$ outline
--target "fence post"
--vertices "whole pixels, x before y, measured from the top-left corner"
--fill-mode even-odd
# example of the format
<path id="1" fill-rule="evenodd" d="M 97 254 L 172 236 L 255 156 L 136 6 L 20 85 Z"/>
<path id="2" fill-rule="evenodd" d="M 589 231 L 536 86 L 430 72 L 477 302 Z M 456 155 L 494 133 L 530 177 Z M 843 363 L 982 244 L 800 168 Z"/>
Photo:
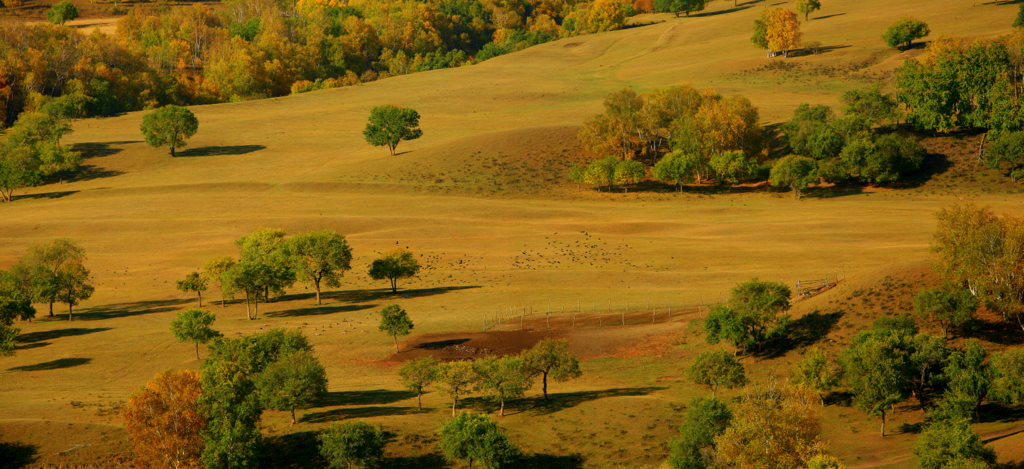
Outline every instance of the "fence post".
<path id="1" fill-rule="evenodd" d="M 622 324 L 624 327 L 625 323 L 625 319 L 624 321 L 625 313 L 625 312 L 629 310 L 629 304 L 627 301 L 625 310 L 622 313 Z"/>

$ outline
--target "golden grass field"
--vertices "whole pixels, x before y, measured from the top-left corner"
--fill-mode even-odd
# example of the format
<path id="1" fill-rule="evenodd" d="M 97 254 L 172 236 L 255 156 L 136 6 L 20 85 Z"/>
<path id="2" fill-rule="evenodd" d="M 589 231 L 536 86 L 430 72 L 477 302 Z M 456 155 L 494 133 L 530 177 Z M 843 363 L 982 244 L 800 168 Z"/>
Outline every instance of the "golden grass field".
<path id="1" fill-rule="evenodd" d="M 416 412 L 414 395 L 401 391 L 391 339 L 376 331 L 376 310 L 395 301 L 409 311 L 419 333 L 479 332 L 485 319 L 511 307 L 613 309 L 715 302 L 734 284 L 752 277 L 790 282 L 836 273 L 847 279 L 839 288 L 796 305 L 795 315 L 841 310 L 841 317 L 822 343 L 835 351 L 875 315 L 899 311 L 928 277 L 929 246 L 936 210 L 965 200 L 1010 213 L 1024 213 L 1019 190 L 990 171 L 977 169 L 963 154 L 976 147 L 976 137 L 930 138 L 927 147 L 950 152 L 951 167 L 910 188 L 818 193 L 797 202 L 791 195 L 756 187 L 721 193 L 710 189 L 611 194 L 578 189 L 564 178 L 567 165 L 585 157 L 574 135 L 583 121 L 600 110 L 602 96 L 626 85 L 641 90 L 686 83 L 744 95 L 760 108 L 765 124 L 783 122 L 800 102 L 837 104 L 841 91 L 885 82 L 894 68 L 923 49 L 901 52 L 885 47 L 879 36 L 894 18 L 908 14 L 928 22 L 935 38 L 944 35 L 990 36 L 1007 33 L 1016 5 L 946 0 L 917 1 L 831 0 L 803 26 L 805 40 L 833 49 L 817 55 L 769 60 L 747 38 L 762 3 L 715 2 L 691 19 L 658 14 L 637 19 L 646 26 L 552 42 L 469 67 L 419 73 L 356 86 L 266 100 L 194 107 L 201 129 L 176 159 L 143 143 L 139 128 L 143 113 L 78 121 L 68 140 L 87 152 L 86 167 L 75 180 L 33 188 L 0 209 L 0 269 L 13 264 L 31 245 L 59 237 L 76 239 L 87 249 L 97 291 L 67 323 L 66 316 L 19 324 L 25 335 L 14 357 L 0 358 L 0 441 L 33 446 L 35 464 L 121 466 L 131 457 L 117 408 L 152 376 L 167 368 L 199 368 L 190 345 L 175 342 L 168 328 L 172 316 L 195 301 L 174 289 L 174 282 L 215 256 L 236 253 L 233 240 L 263 226 L 290 232 L 331 228 L 346 235 L 356 257 L 342 287 L 317 308 L 306 285 L 296 285 L 292 296 L 262 307 L 259 320 L 247 321 L 243 304 L 213 305 L 219 329 L 229 335 L 276 327 L 303 328 L 329 372 L 331 397 L 292 428 L 285 413 L 264 413 L 264 433 L 278 452 L 273 464 L 303 467 L 315 431 L 333 422 L 361 417 L 396 434 L 387 452 L 394 467 L 438 467 L 433 433 L 448 415 L 448 400 L 434 392 L 425 396 L 426 411 Z M 666 324 L 584 329 L 567 335 L 586 358 L 583 379 L 551 386 L 558 404 L 547 408 L 515 402 L 499 422 L 542 467 L 658 467 L 667 455 L 666 441 L 677 431 L 685 402 L 704 391 L 681 378 L 689 359 L 706 346 L 687 316 Z M 913 434 L 898 428 L 923 419 L 916 410 L 897 413 L 884 440 L 876 435 L 877 421 L 850 407 L 828 406 L 822 420 L 833 450 L 852 467 L 914 467 Z M 422 114 L 423 139 L 400 144 L 398 157 L 364 143 L 361 132 L 371 106 L 388 103 L 413 107 Z M 393 297 L 365 273 L 374 255 L 398 245 L 420 254 L 428 267 Z M 754 377 L 787 373 L 797 350 L 778 358 L 744 360 Z M 988 439 L 1024 429 L 1014 418 L 996 416 L 975 428 Z M 992 441 L 1002 461 L 1024 461 L 1024 438 L 1019 435 Z M 890 295 L 867 306 L 860 299 L 872 288 Z M 495 410 L 483 399 L 468 402 L 478 411 Z"/>

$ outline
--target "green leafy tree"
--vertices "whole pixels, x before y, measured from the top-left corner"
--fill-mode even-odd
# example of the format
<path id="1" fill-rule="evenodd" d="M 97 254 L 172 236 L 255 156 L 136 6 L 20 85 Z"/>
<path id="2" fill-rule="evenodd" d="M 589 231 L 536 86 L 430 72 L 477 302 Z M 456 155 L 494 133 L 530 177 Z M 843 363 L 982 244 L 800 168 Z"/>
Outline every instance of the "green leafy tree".
<path id="1" fill-rule="evenodd" d="M 1021 5 L 1013 23 L 1012 22 L 1012 26 L 1016 28 L 1024 28 L 1024 5 Z"/>
<path id="2" fill-rule="evenodd" d="M 805 21 L 808 21 L 810 13 L 816 11 L 820 10 L 821 4 L 819 0 L 796 0 L 795 7 L 796 11 L 805 15 Z"/>
<path id="3" fill-rule="evenodd" d="M 226 306 L 226 301 L 233 298 L 233 292 L 234 288 L 231 282 L 230 273 L 231 269 L 236 263 L 235 259 L 230 256 L 222 256 L 213 259 L 207 263 L 204 269 L 204 273 L 208 280 L 216 283 L 221 293 L 221 307 Z"/>
<path id="4" fill-rule="evenodd" d="M 333 424 L 318 435 L 320 455 L 327 461 L 329 469 L 371 469 L 382 467 L 384 449 L 386 442 L 382 431 L 365 422 L 357 421 L 338 424 Z"/>
<path id="5" fill-rule="evenodd" d="M 992 384 L 992 370 L 987 361 L 988 353 L 976 339 L 967 340 L 965 349 L 953 351 L 949 356 L 948 363 L 943 374 L 948 387 L 947 392 L 969 401 L 973 412 L 988 395 Z"/>
<path id="6" fill-rule="evenodd" d="M 892 95 L 882 93 L 878 87 L 864 90 L 850 90 L 843 93 L 841 99 L 845 106 L 845 114 L 850 115 L 856 115 L 866 117 L 870 123 L 881 124 L 897 120 L 899 116 L 898 103 Z"/>
<path id="7" fill-rule="evenodd" d="M 325 369 L 311 352 L 305 351 L 300 351 L 283 356 L 272 363 L 256 377 L 255 381 L 260 397 L 261 403 L 265 408 L 277 410 L 286 410 L 290 412 L 292 424 L 296 423 L 295 409 L 308 406 L 327 392 L 327 379 Z"/>
<path id="8" fill-rule="evenodd" d="M 903 176 L 919 169 L 924 158 L 925 151 L 914 138 L 890 134 L 876 137 L 867 134 L 863 134 L 853 138 L 844 146 L 840 155 L 843 165 L 851 175 L 870 183 L 884 183 L 895 182 Z"/>
<path id="9" fill-rule="evenodd" d="M 82 156 L 66 145 L 60 145 L 60 139 L 72 130 L 68 120 L 40 112 L 26 112 L 19 115 L 13 126 L 5 132 L 6 138 L 0 142 L 0 201 L 11 202 L 15 190 L 40 184 L 46 177 L 62 171 L 72 171 L 78 168 Z"/>
<path id="10" fill-rule="evenodd" d="M 410 360 L 405 362 L 399 370 L 399 374 L 404 385 L 412 391 L 417 393 L 417 399 L 418 409 L 422 411 L 422 397 L 427 387 L 438 380 L 440 362 L 433 358 L 429 357 L 423 357 Z"/>
<path id="11" fill-rule="evenodd" d="M 577 191 L 581 190 L 581 184 L 586 182 L 585 177 L 586 167 L 578 164 L 574 164 L 570 167 L 568 176 L 570 181 L 577 183 Z"/>
<path id="12" fill-rule="evenodd" d="M 208 289 L 208 279 L 201 275 L 201 273 L 196 271 L 188 274 L 184 279 L 177 282 L 177 289 L 183 292 L 192 292 L 198 294 L 198 306 L 202 308 L 202 293 Z"/>
<path id="13" fill-rule="evenodd" d="M 17 274 L 12 272 L 0 271 L 0 356 L 13 355 L 15 346 L 15 340 L 21 330 L 12 326 L 17 318 L 23 320 L 34 318 L 35 310 L 31 304 L 31 293 Z"/>
<path id="14" fill-rule="evenodd" d="M 822 406 L 824 406 L 824 400 L 825 394 L 831 392 L 840 382 L 841 370 L 833 365 L 824 351 L 818 347 L 812 347 L 805 351 L 801 360 L 794 365 L 793 372 L 793 381 L 817 392 Z"/>
<path id="15" fill-rule="evenodd" d="M 616 172 L 623 160 L 614 156 L 609 156 L 605 158 L 591 162 L 586 168 L 584 175 L 584 181 L 588 183 L 596 185 L 600 190 L 600 187 L 606 187 L 610 188 L 617 181 Z"/>
<path id="16" fill-rule="evenodd" d="M 633 160 L 619 160 L 616 165 L 613 174 L 613 178 L 616 184 L 624 185 L 629 184 L 634 184 L 643 179 L 646 173 L 643 163 Z M 624 188 L 624 192 L 628 192 L 628 189 Z"/>
<path id="17" fill-rule="evenodd" d="M 296 265 L 295 269 L 299 279 L 313 282 L 316 293 L 317 306 L 321 304 L 321 282 L 331 287 L 340 287 L 340 278 L 350 267 L 352 253 L 343 235 L 329 230 L 298 234 L 290 240 L 290 252 L 295 257 Z"/>
<path id="18" fill-rule="evenodd" d="M 540 375 L 542 379 L 542 391 L 544 399 L 548 400 L 547 390 L 549 377 L 555 381 L 561 382 L 577 378 L 582 375 L 577 358 L 569 351 L 568 342 L 563 339 L 545 338 L 540 341 L 531 348 L 523 351 L 521 355 L 525 369 L 532 376 Z"/>
<path id="19" fill-rule="evenodd" d="M 758 167 L 756 162 L 746 156 L 742 151 L 736 150 L 732 151 L 728 151 L 712 156 L 710 160 L 710 167 L 720 181 L 725 182 L 740 182 L 754 177 L 758 171 Z"/>
<path id="20" fill-rule="evenodd" d="M 979 467 L 991 467 L 995 462 L 995 454 L 993 450 L 985 447 L 977 434 L 971 429 L 969 419 L 963 418 L 944 418 L 930 420 L 915 443 L 914 452 L 918 459 L 918 466 L 922 469 L 947 469 L 976 467 L 970 464 L 983 464 Z"/>
<path id="21" fill-rule="evenodd" d="M 912 383 L 914 394 L 918 399 L 922 408 L 928 407 L 929 399 L 929 394 L 945 385 L 942 374 L 948 362 L 950 350 L 944 337 L 938 337 L 925 334 L 917 334 L 913 336 L 911 350 L 910 361 L 915 373 Z"/>
<path id="22" fill-rule="evenodd" d="M 930 30 L 927 24 L 921 21 L 909 17 L 905 17 L 898 20 L 885 31 L 883 38 L 887 45 L 891 47 L 898 47 L 902 46 L 903 50 L 911 47 L 913 40 L 925 37 L 930 34 Z"/>
<path id="23" fill-rule="evenodd" d="M 174 105 L 166 105 L 151 112 L 143 117 L 141 129 L 147 143 L 154 147 L 169 146 L 171 157 L 175 156 L 175 149 L 183 147 L 187 139 L 193 136 L 198 129 L 198 121 L 193 113 L 186 108 Z"/>
<path id="24" fill-rule="evenodd" d="M 376 280 L 386 279 L 390 282 L 390 286 L 393 294 L 397 292 L 397 280 L 404 278 L 410 278 L 418 274 L 421 267 L 410 251 L 402 249 L 396 249 L 388 253 L 373 261 L 370 267 L 369 272 L 370 277 Z"/>
<path id="25" fill-rule="evenodd" d="M 665 13 L 669 12 L 674 13 L 677 17 L 683 12 L 687 17 L 691 12 L 702 11 L 706 5 L 706 0 L 654 0 L 653 4 L 655 11 Z"/>
<path id="26" fill-rule="evenodd" d="M 731 389 L 745 385 L 747 381 L 744 367 L 732 354 L 719 350 L 702 352 L 692 363 L 688 370 L 688 375 L 695 384 L 707 386 L 712 392 L 713 397 L 716 396 L 718 387 L 722 386 Z"/>
<path id="27" fill-rule="evenodd" d="M 901 336 L 890 331 L 876 331 L 863 332 L 854 337 L 850 348 L 846 349 L 841 356 L 845 380 L 854 396 L 853 400 L 856 407 L 871 415 L 881 417 L 881 434 L 884 438 L 887 412 L 890 407 L 908 396 L 911 385 L 909 377 L 913 374 L 907 345 Z"/>
<path id="28" fill-rule="evenodd" d="M 768 340 L 785 332 L 788 319 L 787 311 L 790 307 L 791 290 L 783 283 L 762 281 L 755 279 L 739 284 L 731 292 L 728 306 L 720 305 L 713 307 L 704 322 L 704 326 L 708 343 L 714 344 L 722 340 L 727 340 L 739 349 L 749 351 L 760 350 Z"/>
<path id="29" fill-rule="evenodd" d="M 1002 401 L 1012 405 L 1017 405 L 1024 402 L 1024 347 L 1013 347 L 992 355 L 991 364 L 994 379 L 991 387 L 992 395 Z"/>
<path id="30" fill-rule="evenodd" d="M 702 397 L 693 399 L 688 405 L 680 431 L 680 435 L 670 442 L 670 450 L 669 463 L 673 469 L 704 469 L 712 466 L 714 454 L 714 439 L 724 432 L 732 418 L 732 413 L 726 404 L 717 398 Z"/>
<path id="31" fill-rule="evenodd" d="M 791 119 L 782 125 L 788 143 L 791 151 L 798 155 L 807 156 L 819 161 L 825 160 L 838 156 L 845 142 L 845 137 L 834 123 L 836 119 L 831 107 L 823 105 L 810 105 L 805 103 L 798 106 Z"/>
<path id="32" fill-rule="evenodd" d="M 987 166 L 994 169 L 1005 169 L 1006 173 L 1015 181 L 1017 181 L 1024 177 L 1024 131 L 1000 133 L 988 144 L 984 154 L 984 160 Z"/>
<path id="33" fill-rule="evenodd" d="M 381 331 L 393 336 L 396 348 L 396 354 L 400 351 L 397 337 L 409 334 L 413 328 L 413 324 L 406 311 L 395 304 L 387 306 L 380 311 L 380 322 L 378 328 Z"/>
<path id="34" fill-rule="evenodd" d="M 22 274 L 26 280 L 33 302 L 49 304 L 49 315 L 53 317 L 53 305 L 60 299 L 62 278 L 76 278 L 83 272 L 86 256 L 85 249 L 70 239 L 57 239 L 49 243 L 32 246 L 16 267 Z"/>
<path id="35" fill-rule="evenodd" d="M 247 316 L 251 321 L 258 317 L 258 305 L 260 300 L 270 301 L 272 295 L 280 295 L 296 281 L 296 275 L 293 259 L 283 231 L 276 229 L 260 229 L 235 241 L 240 253 L 239 260 L 224 275 L 225 281 L 235 289 L 245 292 Z M 250 304 L 255 307 L 250 311 Z"/>
<path id="36" fill-rule="evenodd" d="M 205 344 L 223 335 L 210 327 L 217 317 L 208 311 L 199 309 L 190 309 L 185 311 L 180 312 L 171 323 L 171 330 L 175 338 L 180 342 L 194 342 L 195 346 L 196 359 L 199 360 L 199 343 Z"/>
<path id="37" fill-rule="evenodd" d="M 681 193 L 683 183 L 691 181 L 695 179 L 699 181 L 701 172 L 704 168 L 700 156 L 694 153 L 686 153 L 677 150 L 667 154 L 656 163 L 652 170 L 652 174 L 659 180 L 671 183 L 678 186 Z"/>
<path id="38" fill-rule="evenodd" d="M 79 12 L 73 3 L 67 0 L 64 0 L 53 5 L 46 13 L 47 20 L 51 23 L 61 25 L 68 21 L 73 20 L 79 16 Z"/>
<path id="39" fill-rule="evenodd" d="M 477 375 L 476 384 L 476 389 L 490 395 L 499 401 L 499 415 L 504 416 L 505 400 L 518 398 L 523 396 L 532 383 L 521 357 L 486 357 L 474 361 L 473 366 Z"/>
<path id="40" fill-rule="evenodd" d="M 376 106 L 371 110 L 368 122 L 363 132 L 366 141 L 375 146 L 387 146 L 391 155 L 395 156 L 395 149 L 401 141 L 417 139 L 422 136 L 422 131 L 419 127 L 420 114 L 411 108 L 403 108 L 390 105 Z"/>
<path id="41" fill-rule="evenodd" d="M 476 381 L 477 376 L 471 362 L 463 361 L 457 361 L 443 364 L 438 367 L 437 382 L 439 386 L 445 394 L 452 398 L 452 415 L 455 417 L 459 396 L 468 393 Z"/>
<path id="42" fill-rule="evenodd" d="M 960 327 L 974 320 L 976 311 L 979 305 L 978 299 L 968 290 L 950 282 L 946 282 L 938 287 L 921 291 L 914 299 L 914 306 L 915 314 L 921 319 L 934 323 L 941 330 L 943 338 L 948 337 L 948 330 L 952 327 Z"/>
<path id="43" fill-rule="evenodd" d="M 507 466 L 518 458 L 519 454 L 518 448 L 512 444 L 496 424 L 487 416 L 463 412 L 451 418 L 439 431 L 439 446 L 447 461 L 466 461 L 472 468 L 475 462 L 485 469 L 496 469 Z"/>
<path id="44" fill-rule="evenodd" d="M 795 155 L 789 155 L 778 160 L 771 169 L 769 179 L 772 186 L 779 187 L 788 187 L 793 190 L 795 199 L 800 199 L 802 190 L 806 189 L 809 184 L 817 179 L 816 170 L 816 164 L 814 160 L 807 157 Z"/>
<path id="45" fill-rule="evenodd" d="M 846 469 L 846 466 L 837 458 L 833 456 L 825 454 L 817 454 L 809 459 L 807 465 L 807 469 Z"/>

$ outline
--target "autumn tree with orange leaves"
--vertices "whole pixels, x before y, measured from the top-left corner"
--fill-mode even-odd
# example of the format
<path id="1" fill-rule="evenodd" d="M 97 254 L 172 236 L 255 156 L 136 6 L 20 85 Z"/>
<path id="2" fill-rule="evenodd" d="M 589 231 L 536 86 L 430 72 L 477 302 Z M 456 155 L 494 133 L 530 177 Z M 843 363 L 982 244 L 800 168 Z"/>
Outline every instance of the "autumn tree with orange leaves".
<path id="1" fill-rule="evenodd" d="M 768 50 L 768 58 L 774 57 L 780 52 L 787 57 L 789 52 L 799 46 L 801 37 L 797 13 L 783 8 L 776 8 L 763 11 L 759 19 L 755 20 L 754 34 L 751 40 L 755 45 Z"/>
<path id="2" fill-rule="evenodd" d="M 190 370 L 176 371 L 168 370 L 158 375 L 130 398 L 124 413 L 126 428 L 134 443 L 138 463 L 141 467 L 181 469 L 186 468 L 201 468 L 200 453 L 204 444 L 200 433 L 206 426 L 206 420 L 197 409 L 197 401 L 201 393 L 198 373 Z"/>

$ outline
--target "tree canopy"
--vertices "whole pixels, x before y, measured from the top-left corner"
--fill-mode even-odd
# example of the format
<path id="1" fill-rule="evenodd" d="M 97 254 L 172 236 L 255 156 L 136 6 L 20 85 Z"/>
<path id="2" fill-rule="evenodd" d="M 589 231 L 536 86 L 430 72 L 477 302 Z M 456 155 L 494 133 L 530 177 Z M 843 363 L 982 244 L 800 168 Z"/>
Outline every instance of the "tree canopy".
<path id="1" fill-rule="evenodd" d="M 883 38 L 888 46 L 893 47 L 900 47 L 907 50 L 912 44 L 912 40 L 922 38 L 930 34 L 930 29 L 927 24 L 922 21 L 909 17 L 903 17 L 898 20 L 887 29 L 883 35 Z"/>
<path id="2" fill-rule="evenodd" d="M 812 182 L 814 182 L 817 178 L 816 170 L 817 166 L 814 160 L 805 156 L 793 155 L 789 155 L 777 161 L 772 167 L 770 174 L 769 180 L 772 185 L 778 187 L 788 187 L 793 190 L 795 199 L 800 199 L 803 190 Z"/>
<path id="3" fill-rule="evenodd" d="M 171 330 L 176 339 L 180 342 L 190 341 L 195 343 L 195 347 L 196 359 L 199 360 L 199 344 L 209 342 L 223 335 L 210 327 L 217 317 L 208 311 L 199 309 L 190 309 L 185 311 L 180 312 L 171 323 Z"/>
<path id="4" fill-rule="evenodd" d="M 68 0 L 64 0 L 54 4 L 46 13 L 47 20 L 51 23 L 61 25 L 68 21 L 73 20 L 79 16 L 79 12 L 73 3 Z"/>
<path id="5" fill-rule="evenodd" d="M 161 373 L 130 397 L 124 410 L 125 427 L 133 443 L 137 461 L 141 466 L 168 469 L 201 467 L 200 454 L 204 445 L 201 435 L 207 425 L 207 417 L 200 412 L 197 403 L 202 392 L 198 373 L 190 370 L 169 371 Z"/>
<path id="6" fill-rule="evenodd" d="M 290 412 L 292 424 L 296 423 L 295 409 L 311 405 L 318 398 L 327 393 L 327 382 L 326 371 L 315 355 L 308 351 L 301 350 L 282 356 L 271 363 L 254 379 L 263 407 L 276 410 L 286 410 Z"/>
<path id="7" fill-rule="evenodd" d="M 380 321 L 378 327 L 379 330 L 393 336 L 396 348 L 396 354 L 400 351 L 397 337 L 409 334 L 413 328 L 413 324 L 406 311 L 396 304 L 392 304 L 387 306 L 380 311 Z"/>
<path id="8" fill-rule="evenodd" d="M 730 353 L 719 350 L 702 352 L 693 362 L 687 371 L 690 378 L 694 383 L 706 386 L 712 391 L 712 396 L 716 395 L 718 387 L 723 386 L 730 389 L 745 385 L 747 381 L 743 365 Z"/>
<path id="9" fill-rule="evenodd" d="M 784 283 L 762 281 L 755 279 L 742 283 L 733 288 L 727 305 L 717 305 L 713 307 L 704 322 L 707 341 L 713 344 L 725 339 L 741 350 L 748 351 L 760 350 L 770 338 L 784 333 L 788 319 L 786 313 L 790 306 L 789 298 L 792 293 Z"/>
<path id="10" fill-rule="evenodd" d="M 193 113 L 186 108 L 174 105 L 167 105 L 152 111 L 143 117 L 141 129 L 147 143 L 154 147 L 169 146 L 171 157 L 175 156 L 175 150 L 184 146 L 187 139 L 194 135 L 198 129 L 198 121 Z"/>
<path id="11" fill-rule="evenodd" d="M 185 278 L 177 282 L 177 289 L 184 292 L 195 292 L 198 296 L 198 307 L 202 308 L 202 293 L 208 289 L 208 279 L 199 272 L 197 270 L 186 275 Z"/>
<path id="12" fill-rule="evenodd" d="M 379 429 L 365 422 L 359 421 L 351 421 L 338 424 L 334 424 L 328 427 L 318 435 L 320 455 L 327 461 L 329 469 L 374 469 L 380 467 L 383 463 L 384 448 L 386 443 L 384 433 Z"/>
<path id="13" fill-rule="evenodd" d="M 579 366 L 579 360 L 568 350 L 568 342 L 563 339 L 545 338 L 540 341 L 531 348 L 523 351 L 521 355 L 525 369 L 532 376 L 540 375 L 542 379 L 542 390 L 544 399 L 548 401 L 548 378 L 561 382 L 581 376 L 582 372 Z"/>
<path id="14" fill-rule="evenodd" d="M 483 415 L 461 412 L 445 423 L 439 432 L 440 440 L 438 444 L 446 459 L 450 461 L 467 461 L 471 467 L 475 463 L 486 469 L 498 469 L 506 466 L 518 458 L 519 454 L 518 448 L 512 443 L 508 439 L 500 429 L 491 419 Z"/>
<path id="15" fill-rule="evenodd" d="M 420 114 L 411 108 L 403 108 L 390 105 L 376 106 L 371 111 L 368 121 L 363 133 L 367 142 L 375 146 L 386 146 L 393 157 L 398 144 L 404 140 L 413 140 L 422 136 L 422 131 L 419 127 Z"/>
<path id="16" fill-rule="evenodd" d="M 321 304 L 321 282 L 331 287 L 340 287 L 340 278 L 350 267 L 352 252 L 343 235 L 329 230 L 300 233 L 289 240 L 290 252 L 294 257 L 296 265 L 296 272 L 300 280 L 313 282 L 316 293 L 317 306 Z"/>
<path id="17" fill-rule="evenodd" d="M 404 278 L 410 278 L 416 275 L 419 271 L 421 266 L 410 251 L 403 249 L 395 249 L 374 260 L 370 267 L 369 273 L 370 277 L 376 280 L 386 279 L 390 282 L 390 286 L 393 294 L 397 292 L 397 280 Z"/>

